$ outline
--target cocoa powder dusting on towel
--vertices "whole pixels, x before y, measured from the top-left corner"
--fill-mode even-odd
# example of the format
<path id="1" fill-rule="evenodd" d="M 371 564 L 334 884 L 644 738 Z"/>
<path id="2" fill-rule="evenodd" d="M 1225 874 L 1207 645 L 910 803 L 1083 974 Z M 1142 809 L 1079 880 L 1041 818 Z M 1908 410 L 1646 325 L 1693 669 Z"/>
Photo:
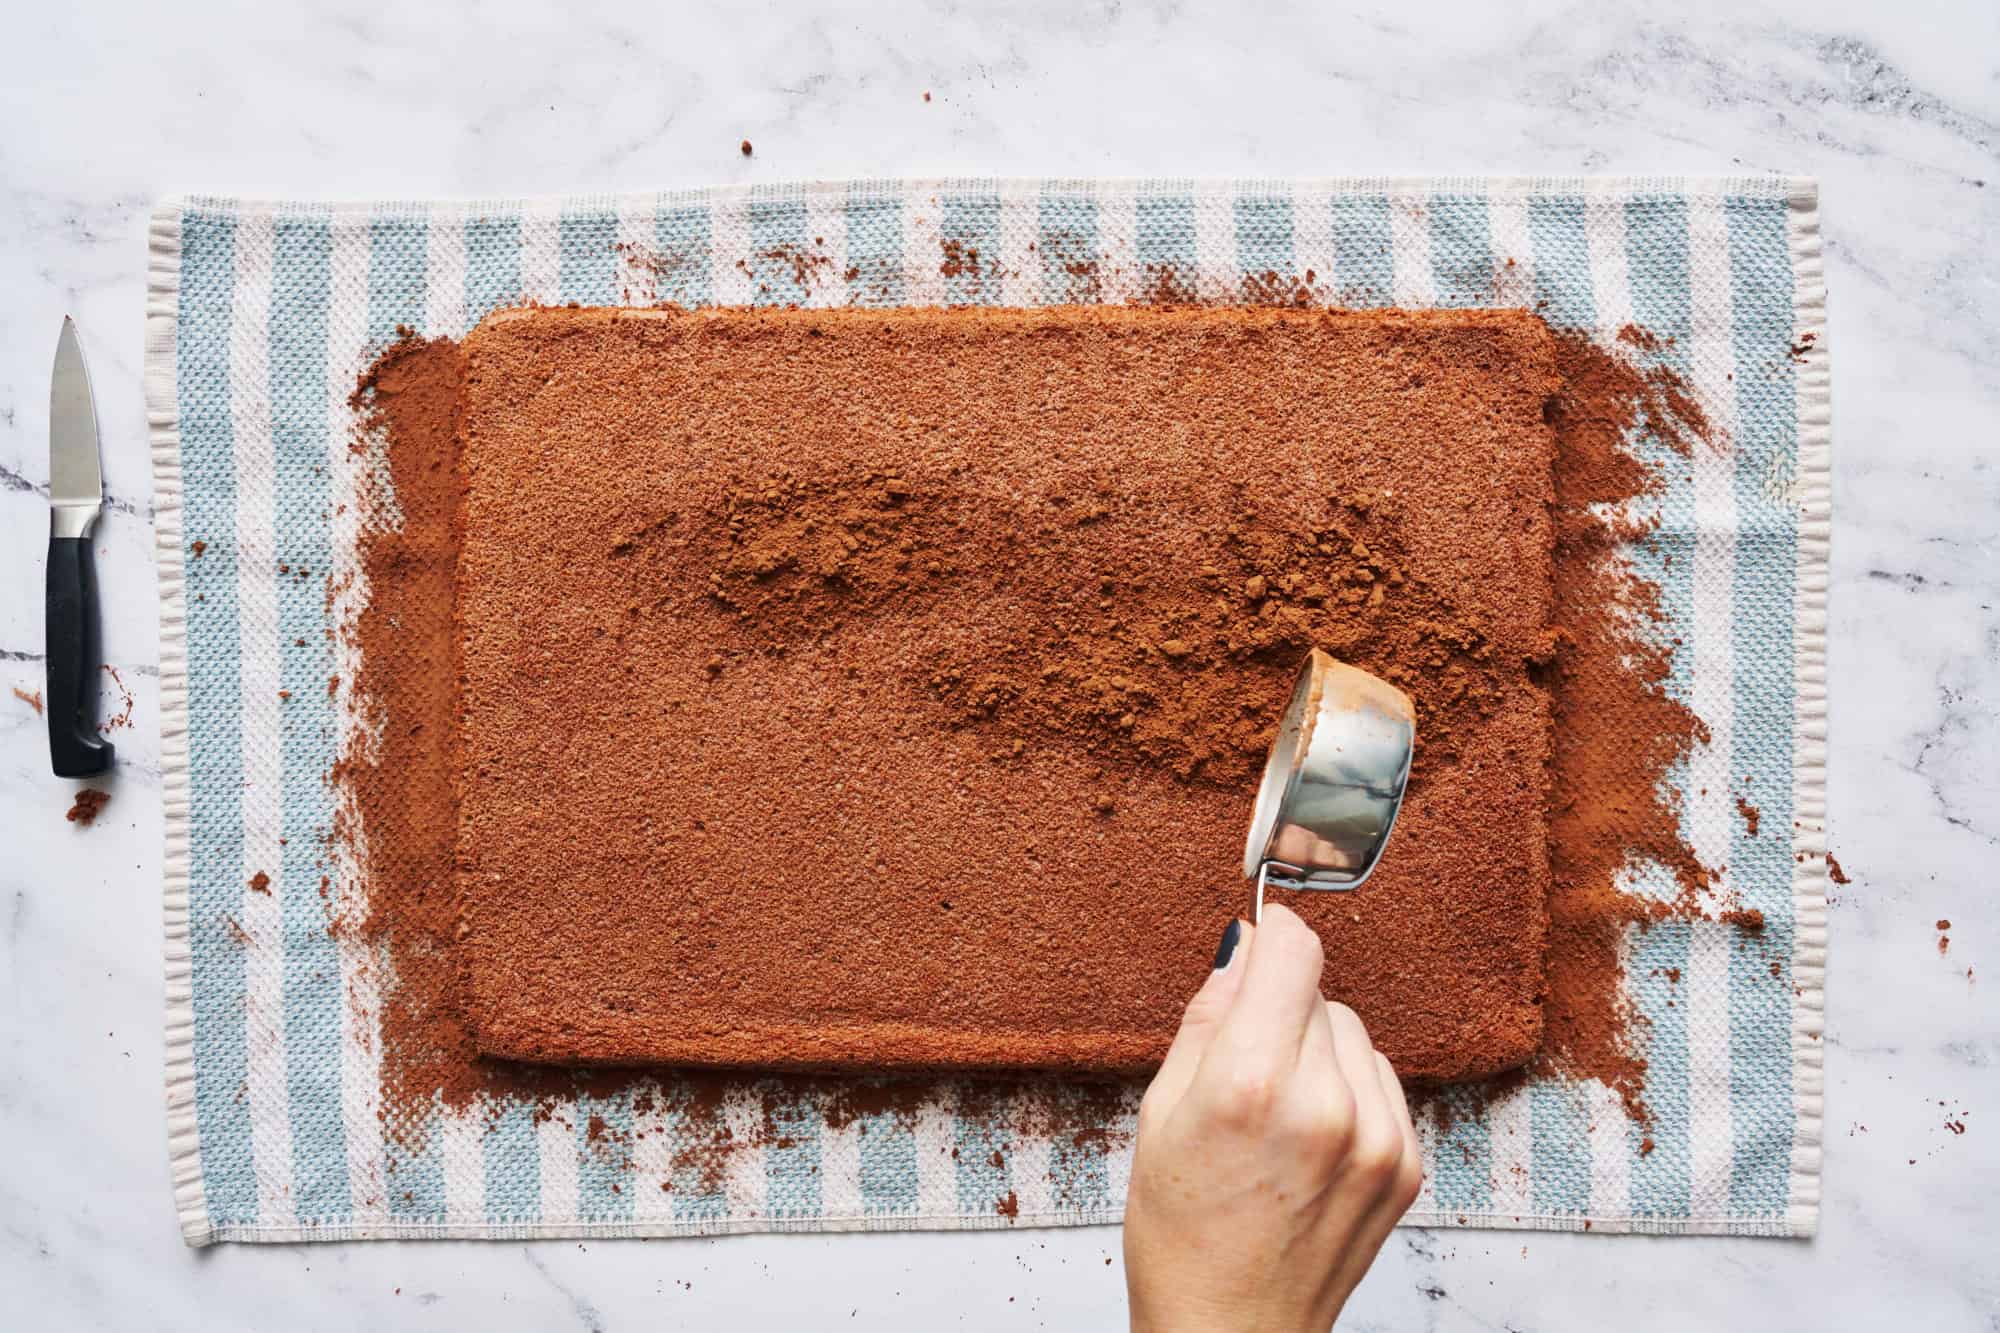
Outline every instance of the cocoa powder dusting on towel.
<path id="1" fill-rule="evenodd" d="M 1700 895 L 1712 878 L 1681 838 L 1678 803 L 1665 779 L 1707 729 L 1667 691 L 1672 648 L 1651 631 L 1663 620 L 1658 590 L 1616 555 L 1618 545 L 1647 537 L 1651 523 L 1619 516 L 1619 505 L 1659 490 L 1663 480 L 1625 446 L 1632 432 L 1643 426 L 1683 456 L 1708 434 L 1708 425 L 1678 379 L 1664 367 L 1645 368 L 1579 334 L 1565 333 L 1557 338 L 1564 388 L 1550 414 L 1556 437 L 1556 621 L 1546 673 L 1554 701 L 1553 783 L 1548 820 L 1552 879 L 1544 1045 L 1534 1068 L 1600 1081 L 1617 1092 L 1632 1115 L 1645 1122 L 1642 1020 L 1625 996 L 1619 944 L 1627 930 L 1672 917 L 1701 916 Z M 1672 873 L 1678 893 L 1671 903 L 1620 891 L 1619 874 L 1632 859 L 1656 862 Z M 1653 337 L 1628 325 L 1619 341 L 1644 349 Z"/>
<path id="2" fill-rule="evenodd" d="M 382 1077 L 388 1116 L 414 1112 L 438 1093 L 451 1105 L 464 1105 L 486 1081 L 464 1021 L 458 967 L 451 949 L 458 925 L 450 872 L 456 816 L 451 757 L 457 673 L 451 626 L 451 588 L 459 541 L 458 434 L 464 363 L 454 343 L 406 336 L 389 347 L 363 377 L 350 400 L 365 432 L 383 438 L 388 472 L 381 492 L 363 494 L 370 513 L 360 532 L 358 557 L 368 579 L 369 600 L 349 627 L 362 663 L 353 690 L 364 727 L 379 728 L 379 741 L 342 757 L 335 775 L 353 797 L 342 809 L 337 830 L 356 848 L 367 889 L 366 934 L 387 946 L 393 977 L 382 996 Z"/>

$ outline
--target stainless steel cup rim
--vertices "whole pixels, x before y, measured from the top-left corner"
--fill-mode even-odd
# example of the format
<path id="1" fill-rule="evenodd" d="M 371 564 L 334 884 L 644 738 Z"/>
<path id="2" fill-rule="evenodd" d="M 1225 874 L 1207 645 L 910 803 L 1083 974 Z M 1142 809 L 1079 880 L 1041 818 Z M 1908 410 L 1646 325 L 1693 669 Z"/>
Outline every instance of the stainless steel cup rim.
<path id="1" fill-rule="evenodd" d="M 1354 889 L 1370 876 L 1392 832 L 1407 783 L 1416 735 L 1414 708 L 1409 696 L 1378 678 L 1314 648 L 1302 665 L 1267 759 L 1245 845 L 1244 874 L 1257 881 L 1259 908 L 1264 886 L 1298 889 Z"/>

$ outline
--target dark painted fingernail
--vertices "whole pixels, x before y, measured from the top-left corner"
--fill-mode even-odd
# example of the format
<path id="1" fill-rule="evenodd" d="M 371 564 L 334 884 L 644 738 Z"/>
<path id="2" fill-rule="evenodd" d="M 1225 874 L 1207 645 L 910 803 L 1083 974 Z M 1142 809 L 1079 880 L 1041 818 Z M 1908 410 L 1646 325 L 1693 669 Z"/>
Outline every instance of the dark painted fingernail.
<path id="1" fill-rule="evenodd" d="M 1242 924 L 1239 919 L 1231 919 L 1223 933 L 1214 960 L 1213 969 L 1218 971 L 1229 965 L 1241 936 Z"/>

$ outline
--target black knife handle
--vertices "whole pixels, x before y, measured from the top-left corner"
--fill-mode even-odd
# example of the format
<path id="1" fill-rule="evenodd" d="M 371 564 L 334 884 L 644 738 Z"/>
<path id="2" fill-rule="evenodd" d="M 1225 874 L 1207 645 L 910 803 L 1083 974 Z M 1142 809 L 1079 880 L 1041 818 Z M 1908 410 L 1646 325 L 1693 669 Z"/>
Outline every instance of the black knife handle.
<path id="1" fill-rule="evenodd" d="M 115 748 L 96 732 L 93 718 L 97 669 L 98 625 L 94 580 L 87 538 L 51 537 L 48 556 L 46 613 L 46 712 L 54 773 L 62 777 L 90 777 L 110 769 Z"/>

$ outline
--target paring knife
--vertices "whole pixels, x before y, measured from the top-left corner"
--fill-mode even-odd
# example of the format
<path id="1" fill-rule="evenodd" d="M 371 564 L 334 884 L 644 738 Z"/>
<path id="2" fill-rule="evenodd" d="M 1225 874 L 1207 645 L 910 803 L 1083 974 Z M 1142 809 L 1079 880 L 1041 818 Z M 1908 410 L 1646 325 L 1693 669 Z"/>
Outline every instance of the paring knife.
<path id="1" fill-rule="evenodd" d="M 102 510 L 102 481 L 97 420 L 87 371 L 73 321 L 65 317 L 54 363 L 50 402 L 50 470 L 51 532 L 47 571 L 46 630 L 46 712 L 54 773 L 63 777 L 86 777 L 105 772 L 112 764 L 114 747 L 96 732 L 94 715 L 98 661 L 98 617 L 88 537 Z"/>

